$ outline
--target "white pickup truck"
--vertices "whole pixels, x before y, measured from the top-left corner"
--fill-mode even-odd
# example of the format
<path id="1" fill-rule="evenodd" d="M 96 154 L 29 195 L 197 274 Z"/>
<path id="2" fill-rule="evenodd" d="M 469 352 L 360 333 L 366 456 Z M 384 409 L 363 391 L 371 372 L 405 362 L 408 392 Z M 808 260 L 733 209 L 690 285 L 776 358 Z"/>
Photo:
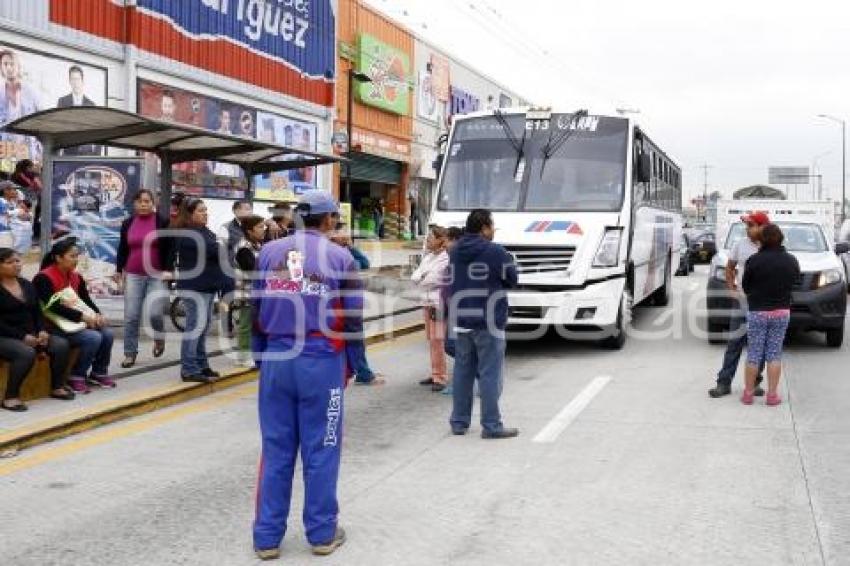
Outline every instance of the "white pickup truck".
<path id="1" fill-rule="evenodd" d="M 736 201 L 720 201 L 718 209 L 717 253 L 710 266 L 707 299 L 709 340 L 713 342 L 722 341 L 730 325 L 730 318 L 739 306 L 738 298 L 727 291 L 725 281 L 725 269 L 730 250 L 738 240 L 746 236 L 746 230 L 740 216 L 758 211 L 766 212 L 785 233 L 785 248 L 796 257 L 800 265 L 802 276 L 794 286 L 791 323 L 792 328 L 804 331 L 820 331 L 825 333 L 828 346 L 838 348 L 843 344 L 848 287 L 845 268 L 837 253 L 845 250 L 835 248 L 834 209 L 831 201 L 819 202 L 757 201 L 740 200 Z"/>

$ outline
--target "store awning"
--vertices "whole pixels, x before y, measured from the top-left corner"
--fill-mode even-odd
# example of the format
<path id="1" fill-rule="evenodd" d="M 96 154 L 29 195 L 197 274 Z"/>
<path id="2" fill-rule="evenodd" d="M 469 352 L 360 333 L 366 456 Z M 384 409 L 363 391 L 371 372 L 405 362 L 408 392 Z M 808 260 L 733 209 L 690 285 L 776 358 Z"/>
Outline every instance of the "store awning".
<path id="1" fill-rule="evenodd" d="M 250 138 L 215 132 L 192 126 L 147 118 L 125 111 L 101 107 L 73 107 L 51 109 L 29 115 L 6 125 L 3 130 L 11 133 L 50 139 L 53 150 L 82 145 L 102 145 L 154 153 L 174 164 L 199 160 L 217 161 L 238 165 L 257 174 L 344 161 L 340 157 L 261 141 Z M 295 159 L 279 160 L 290 155 Z"/>

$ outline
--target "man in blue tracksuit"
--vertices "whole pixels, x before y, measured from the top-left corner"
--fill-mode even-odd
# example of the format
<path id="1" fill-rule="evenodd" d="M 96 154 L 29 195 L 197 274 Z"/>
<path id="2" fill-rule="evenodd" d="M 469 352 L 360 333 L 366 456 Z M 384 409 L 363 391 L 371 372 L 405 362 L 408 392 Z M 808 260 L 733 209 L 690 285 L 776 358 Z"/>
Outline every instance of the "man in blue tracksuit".
<path id="1" fill-rule="evenodd" d="M 450 293 L 449 321 L 455 340 L 455 362 L 453 376 L 453 408 L 449 423 L 454 435 L 464 435 L 471 424 L 474 381 L 478 379 L 481 402 L 482 439 L 514 438 L 519 434 L 517 429 L 504 427 L 499 409 L 499 400 L 502 390 L 502 378 L 505 350 L 505 332 L 508 316 L 507 290 L 516 287 L 518 280 L 517 269 L 513 258 L 503 247 L 492 242 L 495 232 L 492 215 L 488 210 L 478 209 L 472 211 L 467 218 L 465 232 L 449 253 Z"/>
<path id="2" fill-rule="evenodd" d="M 259 474 L 253 546 L 261 559 L 278 558 L 289 512 L 296 455 L 300 449 L 305 483 L 304 521 L 306 534 L 315 554 L 330 554 L 345 541 L 345 533 L 337 523 L 338 507 L 336 492 L 340 461 L 347 348 L 362 348 L 362 290 L 353 258 L 347 250 L 331 242 L 327 236 L 335 229 L 339 218 L 338 205 L 327 191 L 312 190 L 306 193 L 295 210 L 305 227 L 293 235 L 267 244 L 261 251 L 258 261 L 258 279 L 255 283 L 256 330 L 265 345 L 261 358 L 259 408 L 263 455 Z"/>

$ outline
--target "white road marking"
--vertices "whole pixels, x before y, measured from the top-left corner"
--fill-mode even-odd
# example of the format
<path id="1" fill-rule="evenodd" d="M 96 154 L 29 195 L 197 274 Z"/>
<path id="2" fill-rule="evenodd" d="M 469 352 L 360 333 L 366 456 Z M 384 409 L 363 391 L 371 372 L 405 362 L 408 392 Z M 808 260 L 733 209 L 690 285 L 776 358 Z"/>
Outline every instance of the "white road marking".
<path id="1" fill-rule="evenodd" d="M 600 376 L 595 378 L 568 404 L 533 438 L 532 442 L 537 443 L 553 443 L 602 390 L 613 379 L 609 376 Z"/>

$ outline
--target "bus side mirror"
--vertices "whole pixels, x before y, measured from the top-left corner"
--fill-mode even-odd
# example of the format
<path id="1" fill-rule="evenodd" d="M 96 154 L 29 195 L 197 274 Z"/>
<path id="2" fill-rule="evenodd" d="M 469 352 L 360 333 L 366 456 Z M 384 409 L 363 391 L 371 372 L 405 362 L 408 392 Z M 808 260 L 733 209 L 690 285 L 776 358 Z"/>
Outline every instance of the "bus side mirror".
<path id="1" fill-rule="evenodd" d="M 835 245 L 835 253 L 838 255 L 842 255 L 847 254 L 850 250 L 850 243 L 844 242 L 840 242 Z"/>
<path id="2" fill-rule="evenodd" d="M 651 181 L 652 177 L 652 161 L 650 155 L 642 152 L 638 157 L 637 170 L 637 179 L 638 183 L 647 183 Z"/>

